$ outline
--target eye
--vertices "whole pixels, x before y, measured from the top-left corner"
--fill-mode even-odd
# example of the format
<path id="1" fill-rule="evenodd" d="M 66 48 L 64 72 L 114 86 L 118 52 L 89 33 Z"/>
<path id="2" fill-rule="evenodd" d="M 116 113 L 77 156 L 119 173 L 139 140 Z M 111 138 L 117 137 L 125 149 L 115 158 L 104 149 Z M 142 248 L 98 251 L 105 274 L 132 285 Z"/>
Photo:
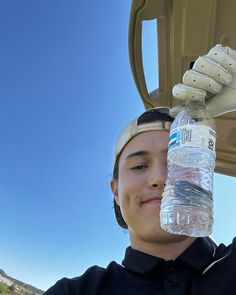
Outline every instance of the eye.
<path id="1" fill-rule="evenodd" d="M 142 170 L 148 167 L 146 164 L 141 164 L 143 165 L 137 165 L 131 168 L 131 170 Z"/>

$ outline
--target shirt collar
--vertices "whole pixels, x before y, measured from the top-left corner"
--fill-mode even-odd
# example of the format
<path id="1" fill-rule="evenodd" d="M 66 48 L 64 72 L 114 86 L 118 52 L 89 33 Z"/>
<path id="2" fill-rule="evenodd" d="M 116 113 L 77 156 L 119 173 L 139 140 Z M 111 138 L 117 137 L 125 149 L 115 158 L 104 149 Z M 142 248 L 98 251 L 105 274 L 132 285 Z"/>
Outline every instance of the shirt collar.
<path id="1" fill-rule="evenodd" d="M 201 270 L 206 266 L 213 261 L 213 257 L 215 252 L 215 247 L 214 242 L 207 238 L 198 238 L 194 243 L 179 256 L 174 260 L 179 264 L 184 264 L 189 266 L 192 268 Z M 150 272 L 154 270 L 162 269 L 168 262 L 161 258 L 156 257 L 134 249 L 129 246 L 126 250 L 124 261 L 123 259 L 122 264 L 125 268 L 138 273 L 143 274 Z"/>
<path id="2" fill-rule="evenodd" d="M 145 253 L 134 249 L 130 247 L 129 246 L 126 250 L 125 257 L 123 261 L 122 260 L 122 265 L 126 268 L 135 272 L 142 274 L 149 272 L 155 269 L 162 268 L 165 263 L 165 260 Z"/>
<path id="3" fill-rule="evenodd" d="M 215 253 L 216 247 L 217 247 L 215 243 L 208 237 L 206 238 L 199 238 L 187 249 L 179 256 L 176 259 L 177 262 L 180 262 L 186 264 L 195 269 L 199 269 L 200 270 L 207 266 L 207 265 L 213 261 Z"/>

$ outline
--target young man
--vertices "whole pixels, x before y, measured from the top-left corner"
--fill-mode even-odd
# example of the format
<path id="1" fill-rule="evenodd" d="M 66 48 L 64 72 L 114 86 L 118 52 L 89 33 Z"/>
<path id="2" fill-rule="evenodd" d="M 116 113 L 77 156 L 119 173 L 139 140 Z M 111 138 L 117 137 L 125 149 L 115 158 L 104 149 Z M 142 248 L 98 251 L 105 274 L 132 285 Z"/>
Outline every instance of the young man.
<path id="1" fill-rule="evenodd" d="M 46 292 L 45 295 L 73 295 L 77 294 L 90 295 L 100 294 L 104 295 L 133 294 L 137 295 L 168 294 L 194 294 L 203 295 L 216 294 L 221 295 L 236 294 L 236 286 L 234 286 L 234 279 L 236 272 L 236 240 L 228 247 L 223 245 L 217 246 L 209 237 L 203 238 L 195 238 L 167 233 L 161 229 L 159 218 L 160 204 L 167 174 L 167 151 L 170 127 L 173 120 L 167 108 L 155 108 L 147 111 L 137 118 L 131 121 L 121 132 L 117 140 L 115 151 L 115 161 L 111 188 L 114 195 L 114 205 L 117 221 L 121 227 L 128 229 L 131 246 L 127 248 L 122 266 L 112 261 L 106 269 L 95 266 L 88 269 L 82 276 L 72 279 L 62 279 Z M 229 53 L 228 49 L 220 46 L 214 48 L 213 55 L 217 54 L 221 58 L 215 64 L 212 57 L 206 57 L 200 58 L 200 69 L 203 65 L 208 71 L 200 74 L 195 68 L 185 74 L 185 78 L 197 81 L 193 88 L 190 82 L 176 86 L 173 90 L 174 94 L 183 99 L 191 94 L 196 99 L 209 92 L 209 80 L 211 80 L 211 92 L 217 93 L 208 105 L 209 110 L 215 115 L 236 109 L 236 99 L 227 94 L 235 92 L 234 87 L 235 77 L 232 73 L 236 67 L 236 63 Z M 199 67 L 199 60 L 195 66 Z M 222 105 L 222 96 L 225 101 Z M 222 91 L 222 85 L 230 85 L 224 86 Z M 231 72 L 230 67 L 234 68 Z"/>

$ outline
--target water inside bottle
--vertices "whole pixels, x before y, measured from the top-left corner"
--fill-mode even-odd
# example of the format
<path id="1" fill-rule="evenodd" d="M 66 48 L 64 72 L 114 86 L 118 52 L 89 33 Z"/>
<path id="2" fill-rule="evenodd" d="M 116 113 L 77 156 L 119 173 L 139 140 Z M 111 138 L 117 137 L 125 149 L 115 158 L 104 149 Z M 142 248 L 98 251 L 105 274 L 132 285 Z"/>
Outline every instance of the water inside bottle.
<path id="1" fill-rule="evenodd" d="M 200 237 L 201 236 L 206 236 L 211 233 L 213 221 L 212 214 L 213 209 L 212 204 L 212 193 L 206 190 L 199 186 L 188 181 L 176 181 L 168 184 L 164 191 L 162 204 L 161 207 L 161 227 L 168 232 L 175 234 L 177 234 Z"/>

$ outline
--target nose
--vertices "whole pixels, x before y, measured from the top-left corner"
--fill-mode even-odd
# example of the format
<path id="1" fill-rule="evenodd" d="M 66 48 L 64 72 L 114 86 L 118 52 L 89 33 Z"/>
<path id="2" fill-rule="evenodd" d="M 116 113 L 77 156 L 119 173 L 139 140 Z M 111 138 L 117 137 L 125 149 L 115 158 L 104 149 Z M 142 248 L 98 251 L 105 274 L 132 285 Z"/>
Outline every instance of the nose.
<path id="1" fill-rule="evenodd" d="M 159 189 L 157 190 L 163 191 L 164 189 L 165 184 L 167 175 L 167 170 L 166 165 L 154 165 L 156 166 L 152 168 L 150 172 L 149 179 L 149 188 L 153 190 Z"/>

